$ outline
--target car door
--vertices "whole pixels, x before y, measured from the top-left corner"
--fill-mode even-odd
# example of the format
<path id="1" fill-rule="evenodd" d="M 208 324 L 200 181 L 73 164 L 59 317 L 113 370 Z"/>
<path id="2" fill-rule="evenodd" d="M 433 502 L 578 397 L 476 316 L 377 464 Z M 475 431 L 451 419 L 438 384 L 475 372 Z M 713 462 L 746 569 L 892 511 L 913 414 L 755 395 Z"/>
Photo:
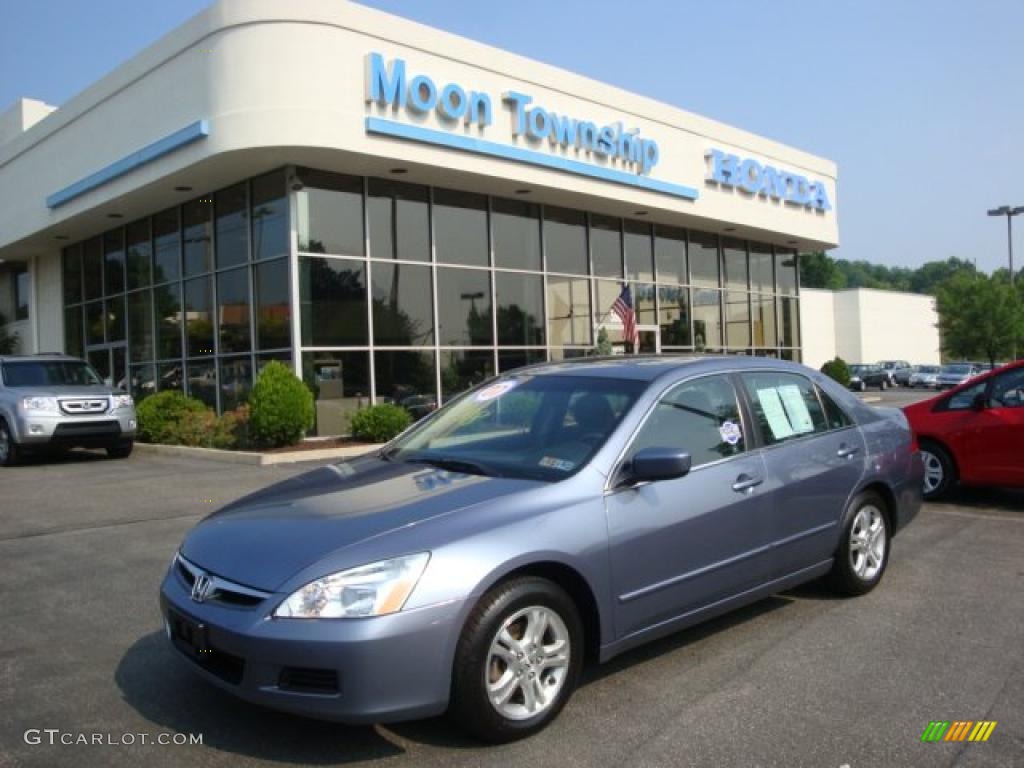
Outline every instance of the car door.
<path id="1" fill-rule="evenodd" d="M 985 394 L 984 408 L 970 411 L 970 425 L 967 431 L 965 443 L 974 465 L 973 477 L 976 482 L 1016 486 L 1024 485 L 1024 367 L 1016 367 L 991 377 L 989 387 Z"/>
<path id="2" fill-rule="evenodd" d="M 760 433 L 766 470 L 766 490 L 773 503 L 768 513 L 773 534 L 771 576 L 778 577 L 796 572 L 831 558 L 835 550 L 841 516 L 864 471 L 865 446 L 863 437 L 853 422 L 836 403 L 804 376 L 785 372 L 760 371 L 739 374 L 755 425 Z"/>
<path id="3" fill-rule="evenodd" d="M 692 458 L 691 472 L 680 478 L 616 488 L 614 474 L 605 501 L 609 532 L 611 572 L 616 599 L 616 628 L 620 638 L 697 609 L 762 583 L 767 576 L 770 502 L 763 490 L 765 472 L 760 453 L 748 448 L 749 432 L 741 414 L 737 394 L 729 375 L 712 375 L 685 381 L 671 387 L 651 410 L 624 453 L 623 466 L 639 449 L 664 446 L 688 452 Z"/>

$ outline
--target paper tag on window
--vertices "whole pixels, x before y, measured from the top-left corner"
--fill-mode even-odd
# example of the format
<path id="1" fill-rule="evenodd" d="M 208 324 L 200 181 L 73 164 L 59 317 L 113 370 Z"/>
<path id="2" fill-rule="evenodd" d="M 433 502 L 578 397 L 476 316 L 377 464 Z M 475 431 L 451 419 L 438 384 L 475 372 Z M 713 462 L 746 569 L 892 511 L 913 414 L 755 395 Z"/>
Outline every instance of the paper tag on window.
<path id="1" fill-rule="evenodd" d="M 486 402 L 501 396 L 517 386 L 519 382 L 515 380 L 506 380 L 486 387 L 476 394 L 474 398 L 476 402 Z"/>
<path id="2" fill-rule="evenodd" d="M 722 440 L 728 444 L 734 446 L 738 444 L 742 437 L 742 432 L 740 426 L 734 422 L 730 421 L 725 421 L 720 425 L 719 430 Z"/>
<path id="3" fill-rule="evenodd" d="M 571 471 L 575 466 L 573 462 L 558 458 L 545 456 L 540 460 L 539 465 L 548 468 L 558 469 L 559 470 L 565 472 Z"/>

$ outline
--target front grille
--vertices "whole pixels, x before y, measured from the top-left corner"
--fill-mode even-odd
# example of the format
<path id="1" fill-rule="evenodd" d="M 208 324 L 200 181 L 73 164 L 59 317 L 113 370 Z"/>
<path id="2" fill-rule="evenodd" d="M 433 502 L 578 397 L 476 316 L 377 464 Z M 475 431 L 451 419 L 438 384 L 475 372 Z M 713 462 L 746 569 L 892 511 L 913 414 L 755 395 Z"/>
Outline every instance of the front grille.
<path id="1" fill-rule="evenodd" d="M 60 399 L 60 404 L 61 410 L 68 415 L 87 415 L 107 412 L 109 405 L 109 401 L 105 398 L 83 398 L 79 399 Z"/>
<path id="2" fill-rule="evenodd" d="M 121 434 L 120 424 L 116 421 L 95 421 L 91 422 L 75 422 L 58 424 L 53 433 L 53 438 L 96 437 L 115 436 Z"/>
<path id="3" fill-rule="evenodd" d="M 326 694 L 335 694 L 339 692 L 339 684 L 337 670 L 327 669 L 284 667 L 280 673 L 278 687 L 283 690 L 303 693 Z"/>
<path id="4" fill-rule="evenodd" d="M 258 605 L 264 601 L 270 594 L 227 581 L 211 574 L 207 574 L 211 580 L 212 588 L 205 601 L 217 602 L 244 607 L 250 607 Z M 179 555 L 175 561 L 175 569 L 189 591 L 194 585 L 197 575 L 202 570 Z"/>

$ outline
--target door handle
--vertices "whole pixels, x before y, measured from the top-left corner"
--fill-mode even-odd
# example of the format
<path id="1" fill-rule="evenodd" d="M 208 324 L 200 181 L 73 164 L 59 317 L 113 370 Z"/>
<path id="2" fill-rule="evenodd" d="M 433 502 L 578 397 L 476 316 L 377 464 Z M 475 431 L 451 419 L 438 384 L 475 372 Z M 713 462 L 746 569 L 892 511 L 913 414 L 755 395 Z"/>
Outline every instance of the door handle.
<path id="1" fill-rule="evenodd" d="M 731 486 L 734 491 L 739 493 L 752 492 L 754 488 L 763 482 L 763 477 L 753 476 L 743 473 L 738 476 L 736 480 Z"/>
<path id="2" fill-rule="evenodd" d="M 856 446 L 849 446 L 845 443 L 840 445 L 839 449 L 837 451 L 837 455 L 841 458 L 851 458 L 858 452 L 859 448 Z"/>

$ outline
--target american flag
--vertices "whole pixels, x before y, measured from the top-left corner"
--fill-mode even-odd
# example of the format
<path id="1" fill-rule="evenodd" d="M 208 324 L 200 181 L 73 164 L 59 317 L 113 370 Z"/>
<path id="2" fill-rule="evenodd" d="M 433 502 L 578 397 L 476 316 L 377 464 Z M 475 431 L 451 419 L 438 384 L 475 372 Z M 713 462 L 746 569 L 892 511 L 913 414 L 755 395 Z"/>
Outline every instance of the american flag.
<path id="1" fill-rule="evenodd" d="M 624 284 L 620 294 L 610 309 L 620 318 L 624 327 L 624 340 L 631 342 L 634 352 L 638 350 L 639 338 L 636 321 L 636 315 L 630 289 L 628 284 Z"/>

